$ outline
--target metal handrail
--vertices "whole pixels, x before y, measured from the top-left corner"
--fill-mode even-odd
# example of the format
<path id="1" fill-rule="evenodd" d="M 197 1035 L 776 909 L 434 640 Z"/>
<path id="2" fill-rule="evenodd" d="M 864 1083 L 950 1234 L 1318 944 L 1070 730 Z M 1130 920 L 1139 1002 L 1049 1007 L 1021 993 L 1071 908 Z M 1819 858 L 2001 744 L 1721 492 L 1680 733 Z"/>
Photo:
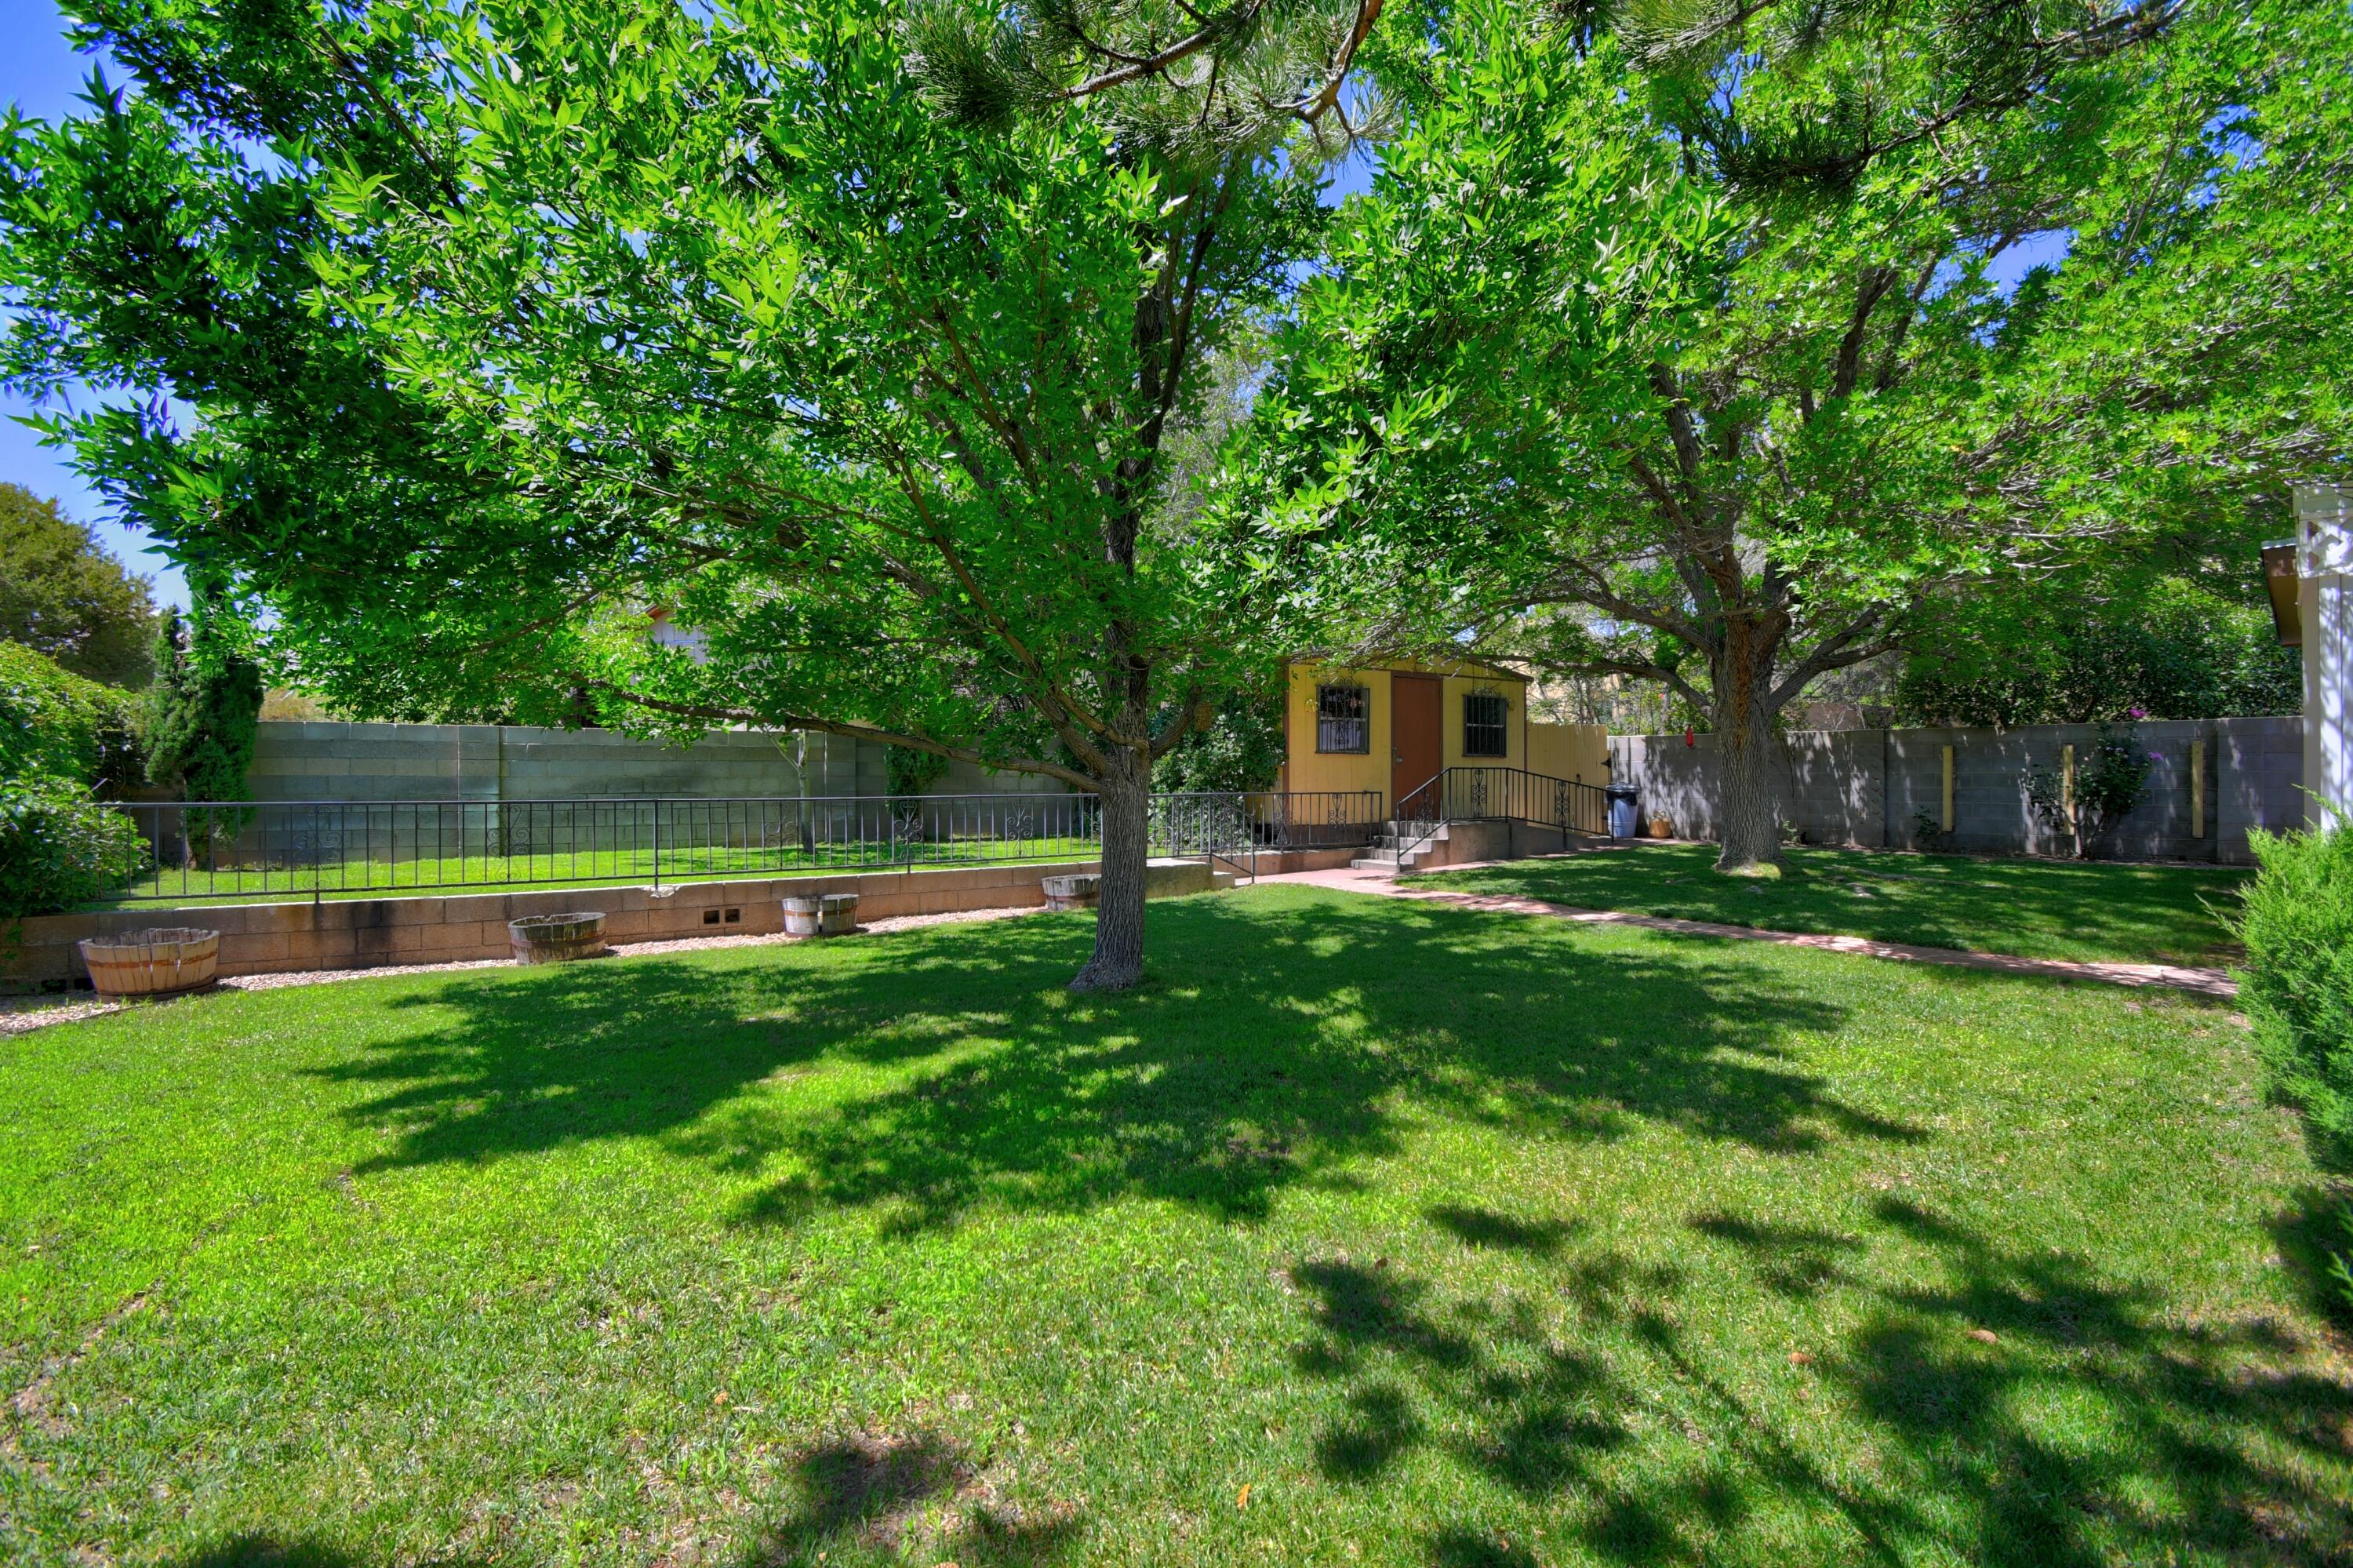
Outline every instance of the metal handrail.
<path id="1" fill-rule="evenodd" d="M 1399 800 L 1398 826 L 1402 852 L 1407 823 L 1430 824 L 1413 848 L 1435 834 L 1437 824 L 1448 821 L 1510 820 L 1575 832 L 1602 835 L 1608 834 L 1607 797 L 1601 787 L 1506 766 L 1459 765 L 1447 768 Z"/>
<path id="2" fill-rule="evenodd" d="M 1441 768 L 1436 775 L 1399 797 L 1393 821 L 1398 863 L 1433 839 L 1447 819 L 1443 807 L 1445 781 L 1449 769 Z"/>
<path id="3" fill-rule="evenodd" d="M 632 796 L 470 800 L 108 802 L 136 822 L 148 849 L 148 870 L 110 901 L 144 903 L 327 897 L 505 886 L 628 885 L 825 872 L 1100 857 L 1102 809 L 1093 794 L 1030 793 L 899 796 Z M 1367 842 L 1381 815 L 1378 791 L 1175 792 L 1152 797 L 1153 852 L 1181 854 Z"/>

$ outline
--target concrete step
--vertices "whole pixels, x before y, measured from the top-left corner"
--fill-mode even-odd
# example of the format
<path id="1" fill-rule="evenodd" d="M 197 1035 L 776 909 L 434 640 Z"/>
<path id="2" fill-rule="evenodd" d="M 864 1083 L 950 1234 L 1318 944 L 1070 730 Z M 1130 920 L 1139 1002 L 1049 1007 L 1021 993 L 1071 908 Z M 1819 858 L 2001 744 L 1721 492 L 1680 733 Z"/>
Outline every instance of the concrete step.
<path id="1" fill-rule="evenodd" d="M 1237 883 L 1238 877 L 1236 872 L 1213 869 L 1211 874 L 1211 891 L 1225 892 L 1232 890 Z"/>

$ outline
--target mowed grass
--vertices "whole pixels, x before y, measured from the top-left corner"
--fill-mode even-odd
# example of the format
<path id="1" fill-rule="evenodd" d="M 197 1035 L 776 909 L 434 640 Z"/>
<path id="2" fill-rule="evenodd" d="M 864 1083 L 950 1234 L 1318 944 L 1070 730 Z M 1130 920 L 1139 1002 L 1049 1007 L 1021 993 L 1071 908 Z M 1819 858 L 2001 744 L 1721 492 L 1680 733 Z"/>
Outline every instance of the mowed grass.
<path id="1" fill-rule="evenodd" d="M 1062 989 L 1091 941 L 1091 916 L 1055 916 L 857 939 L 221 995 L 41 1030 L 0 1048 L 0 1560 L 41 1563 L 941 1564 L 2227 1563 L 2341 1562 L 2353 1542 L 2353 1372 L 2306 1301 L 2297 1213 L 2315 1180 L 2290 1116 L 2263 1102 L 2243 1031 L 2213 1003 L 1291 888 L 1155 904 L 1147 989 L 1088 1000 Z"/>
<path id="2" fill-rule="evenodd" d="M 799 875 L 842 874 L 1001 864 L 1049 863 L 1096 858 L 1101 847 L 1091 840 L 1065 837 L 1018 841 L 969 840 L 822 846 L 808 853 L 790 845 L 744 849 L 699 848 L 664 852 L 659 861 L 649 849 L 346 859 L 303 864 L 151 865 L 139 878 L 81 908 L 98 912 L 160 903 L 188 906 L 286 900 L 370 899 L 430 892 L 472 894 Z"/>
<path id="3" fill-rule="evenodd" d="M 1429 874 L 1410 879 L 1413 885 L 1539 899 L 1568 906 L 2047 959 L 2217 965 L 2238 955 L 2220 912 L 2233 908 L 2250 869 L 1964 857 L 1791 847 L 1778 879 L 1726 876 L 1712 870 L 1718 850 L 1709 845 L 1629 844 L 1616 849 Z"/>

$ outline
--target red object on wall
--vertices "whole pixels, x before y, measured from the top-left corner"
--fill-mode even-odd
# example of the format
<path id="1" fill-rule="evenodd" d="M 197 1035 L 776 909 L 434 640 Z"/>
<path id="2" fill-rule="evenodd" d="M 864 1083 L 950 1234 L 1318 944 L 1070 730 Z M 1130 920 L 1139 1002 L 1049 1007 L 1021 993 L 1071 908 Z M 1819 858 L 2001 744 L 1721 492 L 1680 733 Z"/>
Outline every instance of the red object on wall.
<path id="1" fill-rule="evenodd" d="M 1695 748 L 1695 735 L 1693 727 L 1687 726 L 1684 737 L 1687 747 Z"/>

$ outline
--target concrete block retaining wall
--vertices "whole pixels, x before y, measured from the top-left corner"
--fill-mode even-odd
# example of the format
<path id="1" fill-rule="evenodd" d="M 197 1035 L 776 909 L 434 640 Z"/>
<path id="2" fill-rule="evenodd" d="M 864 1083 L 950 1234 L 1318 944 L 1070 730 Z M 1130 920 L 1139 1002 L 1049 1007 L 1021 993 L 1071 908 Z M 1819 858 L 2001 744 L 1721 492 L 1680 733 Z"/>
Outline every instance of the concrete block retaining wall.
<path id="1" fill-rule="evenodd" d="M 1099 870 L 1099 862 L 1050 864 L 994 865 L 643 886 L 174 908 L 157 907 L 28 917 L 15 951 L 0 950 L 0 980 L 30 989 L 87 980 L 75 942 L 156 926 L 194 925 L 221 931 L 219 972 L 225 976 L 508 958 L 507 921 L 588 909 L 606 913 L 607 939 L 621 944 L 706 936 L 782 932 L 782 898 L 826 893 L 857 892 L 860 920 L 958 911 L 1042 906 L 1042 877 Z M 1199 861 L 1155 861 L 1149 869 L 1149 894 L 1156 897 L 1207 892 L 1215 885 L 1210 865 Z M 723 916 L 719 924 L 705 923 L 712 910 Z"/>
<path id="2" fill-rule="evenodd" d="M 1509 820 L 1453 821 L 1446 824 L 1415 850 L 1413 871 L 1423 874 L 1454 865 L 1560 853 L 1585 842 L 1580 836 L 1543 825 Z"/>
<path id="3" fill-rule="evenodd" d="M 2097 738 L 2097 726 L 1800 732 L 1788 736 L 1780 784 L 1781 813 L 1810 842 L 1898 849 L 1947 848 L 1967 853 L 2054 854 L 2067 852 L 2031 810 L 2022 781 L 2029 766 L 2058 768 L 2062 747 L 2072 744 L 2082 759 Z M 2303 826 L 2306 802 L 2302 790 L 2303 719 L 2286 716 L 2195 721 L 2145 721 L 2135 727 L 2139 744 L 2158 757 L 2143 801 L 2119 825 L 2098 853 L 2119 859 L 2249 862 L 2248 832 Z M 1612 780 L 1638 788 L 1642 813 L 1662 810 L 1680 837 L 1716 838 L 1715 736 L 1611 736 Z M 1954 828 L 1949 837 L 1936 835 L 1942 810 L 1943 747 L 1954 749 Z M 2191 745 L 2203 741 L 2206 755 L 2203 828 L 2191 818 Z"/>

